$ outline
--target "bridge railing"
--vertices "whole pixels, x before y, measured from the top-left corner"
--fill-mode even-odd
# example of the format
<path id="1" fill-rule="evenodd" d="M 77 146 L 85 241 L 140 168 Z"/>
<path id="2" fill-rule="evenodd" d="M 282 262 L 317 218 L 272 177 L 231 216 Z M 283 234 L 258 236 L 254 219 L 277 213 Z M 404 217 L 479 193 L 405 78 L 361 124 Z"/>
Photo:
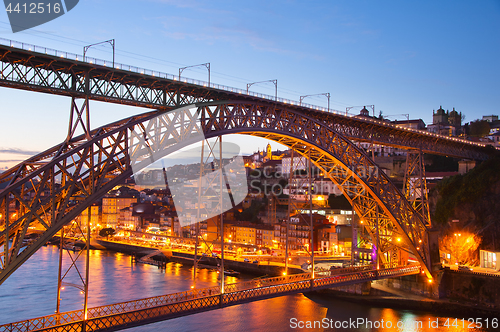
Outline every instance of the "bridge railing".
<path id="1" fill-rule="evenodd" d="M 170 294 L 142 299 L 95 307 L 88 309 L 88 318 L 91 318 L 154 307 L 220 294 L 220 286 L 215 286 L 207 288 L 196 289 Z M 49 327 L 85 319 L 83 310 L 76 310 L 22 321 L 4 325 L 0 325 L 0 332 L 14 331 L 19 332 L 29 331 L 35 329 Z M 268 278 L 257 279 L 244 282 L 225 285 L 225 293 L 230 293 L 262 287 L 291 283 L 310 279 L 310 273 L 299 274 Z"/>
<path id="2" fill-rule="evenodd" d="M 7 39 L 0 38 L 0 44 L 21 49 L 40 53 L 66 59 L 74 60 L 116 69 L 128 71 L 151 76 L 173 80 L 205 87 L 209 87 L 230 92 L 237 93 L 280 102 L 292 105 L 299 105 L 313 109 L 328 112 L 342 114 L 346 113 L 330 108 L 330 109 L 323 107 L 291 100 L 274 96 L 263 94 L 223 85 L 185 77 L 142 68 L 119 63 L 105 60 L 87 56 L 79 55 L 74 53 L 56 50 L 55 49 L 39 46 Z"/>
<path id="3" fill-rule="evenodd" d="M 401 267 L 396 267 L 383 269 L 378 271 L 378 273 L 379 277 L 383 277 L 390 276 L 396 274 L 400 274 L 413 273 L 420 272 L 421 268 L 419 265 L 407 265 L 409 266 Z"/>
<path id="4" fill-rule="evenodd" d="M 285 284 L 290 283 L 307 280 L 311 279 L 311 273 L 303 273 L 301 274 L 296 274 L 276 277 L 268 278 L 256 279 L 248 281 L 237 283 L 225 285 L 225 292 L 227 293 L 241 291 L 245 290 L 271 286 Z"/>
<path id="5" fill-rule="evenodd" d="M 80 61 L 88 63 L 137 73 L 197 85 L 255 97 L 291 105 L 301 106 L 310 109 L 352 117 L 355 114 L 348 114 L 345 112 L 330 108 L 314 105 L 270 95 L 252 92 L 241 89 L 204 81 L 181 77 L 163 72 L 151 70 L 119 63 L 108 61 L 86 56 L 80 55 L 74 53 L 61 51 L 53 49 L 2 38 L 0 38 L 0 44 L 21 49 L 49 55 L 67 59 Z M 445 136 L 430 132 L 420 130 L 367 117 L 361 119 L 361 121 L 371 122 L 376 124 L 422 134 L 452 141 L 457 141 L 478 146 L 485 146 L 485 144 L 470 141 L 459 138 Z"/>
<path id="6" fill-rule="evenodd" d="M 336 268 L 328 270 L 315 272 L 315 276 L 328 276 L 338 274 L 343 274 L 352 272 L 356 272 L 366 270 L 374 270 L 375 266 L 370 264 L 370 265 L 353 266 L 342 268 Z"/>
<path id="7" fill-rule="evenodd" d="M 220 295 L 220 286 L 207 287 L 209 288 L 196 289 L 170 294 L 123 302 L 109 305 L 88 308 L 88 319 L 135 311 L 188 301 L 216 295 Z M 237 283 L 225 285 L 225 293 L 230 296 L 229 300 L 236 301 L 242 299 L 283 292 L 283 286 L 291 285 L 287 290 L 295 290 L 309 288 L 303 283 L 311 280 L 311 273 L 305 273 L 291 275 L 258 279 Z M 397 267 L 379 270 L 366 270 L 367 266 L 358 267 L 358 270 L 343 274 L 330 274 L 331 271 L 317 272 L 311 286 L 316 287 L 326 287 L 342 283 L 369 281 L 383 277 L 394 276 L 420 272 L 420 266 L 414 265 L 403 267 Z M 27 320 L 8 324 L 0 325 L 0 332 L 24 332 L 51 327 L 78 321 L 85 319 L 83 310 L 77 310 Z M 292 286 L 299 284 L 299 288 Z"/>
<path id="8" fill-rule="evenodd" d="M 205 297 L 207 296 L 220 294 L 220 287 L 215 286 L 207 288 L 196 289 L 170 294 L 142 299 L 95 307 L 88 309 L 87 318 L 91 318 L 104 316 L 119 313 L 149 308 Z M 46 316 L 8 324 L 0 325 L 0 332 L 24 332 L 49 327 L 85 319 L 84 310 L 75 310 Z"/>

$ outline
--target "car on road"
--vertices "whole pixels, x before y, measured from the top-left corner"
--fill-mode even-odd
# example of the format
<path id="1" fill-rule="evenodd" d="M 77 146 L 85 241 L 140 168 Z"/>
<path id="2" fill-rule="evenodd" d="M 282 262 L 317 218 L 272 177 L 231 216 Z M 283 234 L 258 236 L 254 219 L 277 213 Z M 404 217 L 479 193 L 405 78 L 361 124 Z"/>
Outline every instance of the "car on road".
<path id="1" fill-rule="evenodd" d="M 245 258 L 244 261 L 245 262 L 249 263 L 251 261 L 247 258 Z"/>
<path id="2" fill-rule="evenodd" d="M 458 267 L 458 271 L 473 271 L 473 269 L 471 267 L 463 265 L 459 265 Z"/>
<path id="3" fill-rule="evenodd" d="M 259 264 L 259 261 L 258 260 L 254 260 L 253 263 L 255 264 Z"/>

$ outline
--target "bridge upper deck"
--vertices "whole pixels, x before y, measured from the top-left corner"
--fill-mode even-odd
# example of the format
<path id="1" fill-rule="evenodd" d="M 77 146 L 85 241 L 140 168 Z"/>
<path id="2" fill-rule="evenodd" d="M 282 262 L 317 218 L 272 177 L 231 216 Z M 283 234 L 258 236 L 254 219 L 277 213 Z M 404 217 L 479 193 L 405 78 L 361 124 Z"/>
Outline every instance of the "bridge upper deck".
<path id="1" fill-rule="evenodd" d="M 220 291 L 220 287 L 216 286 L 208 288 L 190 290 L 182 292 L 96 307 L 88 309 L 86 320 L 84 310 L 79 310 L 61 313 L 8 324 L 0 325 L 0 332 L 56 331 L 95 331 L 118 330 L 219 308 L 269 298 L 338 286 L 348 285 L 380 279 L 416 274 L 420 273 L 420 266 L 415 265 L 374 270 L 368 268 L 371 266 L 360 267 L 350 272 L 341 274 L 331 274 L 330 271 L 317 273 L 313 279 L 309 273 L 251 280 L 244 282 L 225 285 L 224 295 Z"/>
<path id="2" fill-rule="evenodd" d="M 418 149 L 424 152 L 478 160 L 487 159 L 490 152 L 483 144 L 413 129 L 370 118 L 349 116 L 337 111 L 272 96 L 264 95 L 212 83 L 193 80 L 159 72 L 145 70 L 136 67 L 113 63 L 88 57 L 84 60 L 78 55 L 11 41 L 0 38 L 0 86 L 8 87 L 83 98 L 87 96 L 94 100 L 164 110 L 187 104 L 217 100 L 233 100 L 244 101 L 250 104 L 274 104 L 278 108 L 286 108 L 302 113 L 326 123 L 347 138 L 357 141 L 361 141 L 407 149 Z"/>

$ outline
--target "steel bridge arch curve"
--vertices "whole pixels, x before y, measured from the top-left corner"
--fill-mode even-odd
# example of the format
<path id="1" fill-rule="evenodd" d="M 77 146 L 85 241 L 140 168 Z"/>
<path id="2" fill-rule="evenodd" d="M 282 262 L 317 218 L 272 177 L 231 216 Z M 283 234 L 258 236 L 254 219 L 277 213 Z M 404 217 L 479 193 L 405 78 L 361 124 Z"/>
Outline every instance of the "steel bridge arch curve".
<path id="1" fill-rule="evenodd" d="M 214 102 L 196 105 L 199 109 L 206 108 L 203 113 L 214 115 L 204 122 L 204 130 L 206 137 L 218 136 L 220 131 L 224 134 L 244 134 L 266 138 L 282 144 L 296 151 L 308 159 L 310 150 L 311 162 L 323 171 L 326 176 L 341 188 L 344 195 L 354 207 L 373 239 L 378 231 L 381 241 L 379 245 L 379 256 L 395 248 L 399 248 L 413 253 L 428 277 L 432 278 L 427 228 L 424 221 L 401 192 L 392 183 L 385 173 L 359 148 L 355 144 L 321 122 L 300 113 L 285 109 L 277 109 L 274 105 L 258 104 L 245 108 L 246 102 Z M 230 127 L 238 122 L 229 118 L 241 111 L 239 124 L 250 124 L 248 111 L 255 113 L 263 112 L 260 118 L 271 115 L 276 121 L 256 121 L 259 125 L 246 130 L 245 126 Z M 225 124 L 213 122 L 222 112 L 227 114 Z M 216 105 L 218 109 L 213 113 L 207 109 Z M 228 110 L 228 106 L 237 108 L 238 110 Z"/>
<path id="2" fill-rule="evenodd" d="M 245 134 L 267 138 L 285 145 L 307 157 L 310 149 L 312 162 L 322 170 L 334 183 L 338 184 L 361 218 L 367 223 L 366 227 L 373 234 L 377 228 L 381 231 L 379 253 L 388 252 L 391 248 L 402 247 L 414 253 L 427 275 L 431 277 L 425 225 L 402 194 L 366 155 L 350 141 L 324 124 L 298 112 L 273 104 L 236 101 L 202 103 L 167 111 L 147 113 L 116 122 L 92 131 L 92 139 L 87 142 L 83 135 L 66 144 L 62 144 L 28 160 L 0 176 L 0 184 L 7 183 L 7 188 L 0 193 L 0 212 L 9 214 L 6 208 L 13 199 L 20 207 L 19 216 L 0 229 L 0 244 L 6 244 L 6 237 L 13 240 L 12 248 L 4 251 L 1 259 L 0 284 L 49 239 L 94 201 L 132 174 L 131 162 L 147 163 L 148 151 L 140 148 L 148 137 L 149 150 L 162 151 L 159 157 L 200 140 L 194 133 L 203 134 L 205 138 L 231 134 Z M 38 223 L 46 229 L 41 236 L 30 243 L 22 250 L 22 242 L 31 223 Z M 396 234 L 405 240 L 399 244 L 393 242 Z M 80 198 L 80 203 L 71 206 L 70 198 Z M 366 173 L 366 164 L 373 168 L 371 172 Z M 197 115 L 198 124 L 192 122 Z M 136 130 L 142 133 L 142 141 Z"/>

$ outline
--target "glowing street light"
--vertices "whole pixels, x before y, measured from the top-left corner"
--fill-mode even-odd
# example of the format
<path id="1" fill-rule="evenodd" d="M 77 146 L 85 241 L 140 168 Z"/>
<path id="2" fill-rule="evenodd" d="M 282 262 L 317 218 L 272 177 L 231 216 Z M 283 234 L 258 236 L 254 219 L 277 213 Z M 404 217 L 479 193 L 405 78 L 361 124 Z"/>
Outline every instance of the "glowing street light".
<path id="1" fill-rule="evenodd" d="M 249 90 L 250 86 L 254 85 L 254 84 L 270 82 L 274 84 L 275 86 L 275 99 L 277 102 L 277 81 L 276 79 L 274 80 L 269 80 L 256 82 L 248 83 L 246 86 L 246 92 L 247 96 L 249 94 Z"/>
<path id="2" fill-rule="evenodd" d="M 323 95 L 327 97 L 328 103 L 328 113 L 330 110 L 330 93 L 317 93 L 319 94 L 315 94 L 300 96 L 299 99 L 300 105 L 302 105 L 302 102 L 304 98 L 312 96 L 316 96 Z"/>
<path id="3" fill-rule="evenodd" d="M 83 61 L 85 61 L 86 54 L 89 48 L 100 44 L 108 43 L 112 46 L 113 58 L 113 68 L 115 65 L 115 39 L 111 39 L 102 42 L 96 43 L 86 46 L 83 47 Z M 92 64 L 92 60 L 90 63 Z"/>

